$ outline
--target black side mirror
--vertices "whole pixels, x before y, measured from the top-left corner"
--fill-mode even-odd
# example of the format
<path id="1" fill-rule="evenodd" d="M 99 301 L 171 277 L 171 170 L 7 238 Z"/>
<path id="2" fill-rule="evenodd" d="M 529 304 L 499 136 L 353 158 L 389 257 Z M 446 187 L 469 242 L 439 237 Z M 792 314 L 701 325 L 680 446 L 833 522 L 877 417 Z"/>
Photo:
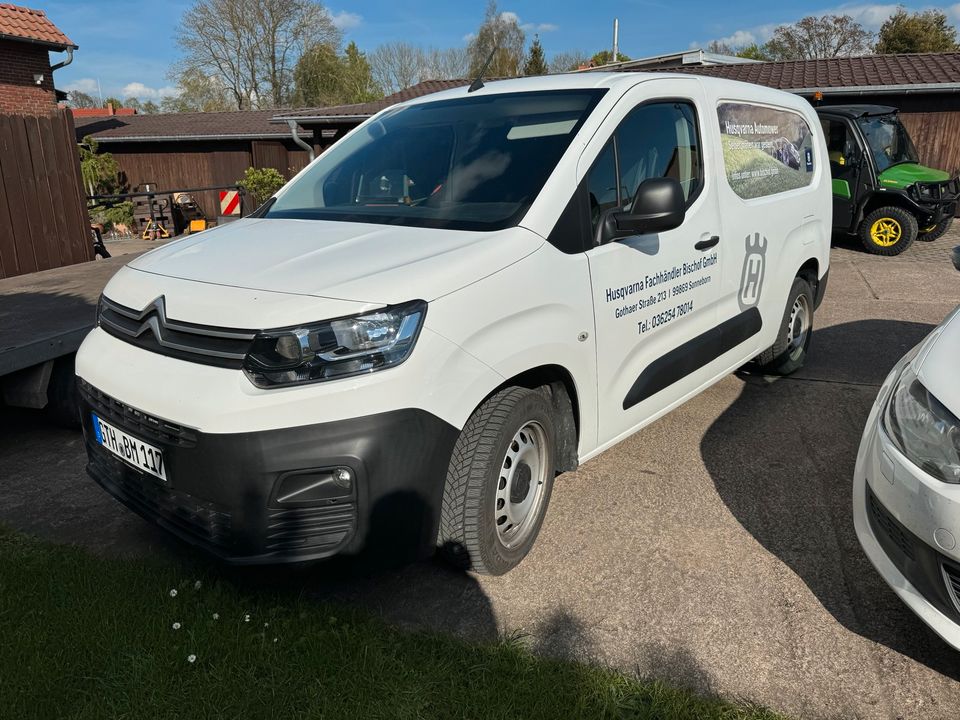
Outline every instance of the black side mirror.
<path id="1" fill-rule="evenodd" d="M 607 213 L 602 224 L 603 232 L 602 242 L 607 242 L 620 238 L 635 235 L 658 233 L 678 227 L 682 224 L 685 216 L 686 201 L 681 184 L 675 178 L 649 178 L 640 184 L 634 197 L 629 211 L 615 211 Z"/>
<path id="2" fill-rule="evenodd" d="M 952 260 L 955 267 L 960 272 L 960 246 L 958 246 L 953 249 L 952 256 Z"/>

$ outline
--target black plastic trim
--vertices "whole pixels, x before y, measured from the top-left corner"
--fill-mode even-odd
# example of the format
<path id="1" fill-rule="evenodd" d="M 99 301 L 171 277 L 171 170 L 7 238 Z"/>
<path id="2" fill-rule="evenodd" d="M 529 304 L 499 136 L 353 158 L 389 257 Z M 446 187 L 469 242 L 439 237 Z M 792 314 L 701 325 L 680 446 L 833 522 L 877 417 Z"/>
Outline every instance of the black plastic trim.
<path id="1" fill-rule="evenodd" d="M 755 306 L 712 328 L 706 332 L 686 342 L 650 363 L 633 384 L 623 401 L 623 409 L 627 410 L 689 375 L 758 333 L 762 327 L 762 316 Z"/>
<path id="2" fill-rule="evenodd" d="M 116 416 L 112 421 L 132 435 L 139 435 L 163 449 L 168 480 L 165 484 L 127 464 L 97 444 L 92 428 L 91 412 L 106 412 L 96 394 L 86 394 L 81 404 L 89 474 L 112 495 L 139 514 L 182 539 L 232 564 L 269 564 L 315 560 L 343 552 L 369 551 L 409 559 L 432 551 L 437 535 L 445 475 L 459 430 L 437 417 L 421 409 L 403 409 L 340 421 L 256 432 L 217 434 L 196 432 L 191 447 L 163 442 Z M 334 467 L 349 467 L 355 480 L 342 495 L 318 497 L 316 503 L 277 504 L 274 490 L 280 478 L 297 472 Z"/>
<path id="3" fill-rule="evenodd" d="M 816 288 L 814 302 L 814 310 L 819 309 L 825 295 L 829 277 L 829 267 L 827 270 L 819 280 L 816 285 Z"/>

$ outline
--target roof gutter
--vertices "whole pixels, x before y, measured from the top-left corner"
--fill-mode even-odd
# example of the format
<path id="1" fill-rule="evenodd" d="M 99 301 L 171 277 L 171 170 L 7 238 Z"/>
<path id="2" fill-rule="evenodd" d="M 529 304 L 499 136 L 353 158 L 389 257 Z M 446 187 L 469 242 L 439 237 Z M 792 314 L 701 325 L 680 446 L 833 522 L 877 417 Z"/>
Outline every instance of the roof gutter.
<path id="1" fill-rule="evenodd" d="M 949 83 L 938 83 L 862 86 L 813 88 L 794 88 L 786 91 L 800 95 L 811 95 L 817 92 L 827 95 L 875 95 L 898 94 L 904 95 L 915 94 L 950 93 L 960 92 L 960 82 L 953 82 Z"/>
<path id="2" fill-rule="evenodd" d="M 318 123 L 357 122 L 362 122 L 372 117 L 375 113 L 363 115 L 313 115 L 291 116 L 281 116 L 273 118 L 270 122 L 278 123 L 294 121 L 298 122 L 303 121 L 308 121 Z"/>
<path id="3" fill-rule="evenodd" d="M 294 143 L 308 152 L 310 162 L 312 162 L 315 158 L 314 148 L 299 137 L 297 127 L 297 121 L 294 119 L 288 119 L 287 121 Z"/>
<path id="4" fill-rule="evenodd" d="M 67 54 L 66 59 L 51 66 L 50 69 L 51 74 L 55 71 L 59 69 L 67 66 L 71 64 L 74 58 L 74 47 L 68 47 L 64 50 Z"/>
<path id="5" fill-rule="evenodd" d="M 27 43 L 42 46 L 60 52 L 70 48 L 77 49 L 79 46 L 47 41 L 38 39 L 3 33 L 0 33 L 0 40 L 4 40 Z"/>
<path id="6" fill-rule="evenodd" d="M 239 134 L 217 135 L 184 135 L 162 136 L 127 136 L 99 137 L 94 131 L 93 135 L 98 143 L 151 142 L 203 141 L 208 140 L 245 140 L 268 139 L 283 139 L 288 136 L 280 133 L 274 134 Z M 103 118 L 93 118 L 97 120 L 114 118 L 119 116 L 103 116 Z M 83 125 L 77 129 L 82 130 Z"/>

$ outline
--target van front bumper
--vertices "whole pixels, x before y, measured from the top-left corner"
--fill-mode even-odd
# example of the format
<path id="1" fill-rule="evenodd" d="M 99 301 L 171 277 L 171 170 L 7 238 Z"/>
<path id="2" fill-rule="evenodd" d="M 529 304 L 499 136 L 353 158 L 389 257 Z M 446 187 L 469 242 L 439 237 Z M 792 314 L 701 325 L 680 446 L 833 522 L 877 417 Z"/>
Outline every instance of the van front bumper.
<path id="1" fill-rule="evenodd" d="M 432 549 L 437 533 L 440 505 L 447 466 L 458 432 L 453 426 L 422 409 L 406 409 L 317 424 L 244 433 L 205 433 L 161 420 L 110 397 L 80 379 L 82 415 L 89 474 L 112 495 L 140 515 L 186 541 L 232 564 L 260 564 L 308 561 L 370 548 L 409 558 Z M 167 470 L 166 483 L 140 471 L 98 445 L 93 428 L 92 413 L 132 435 L 162 449 Z M 336 475 L 341 469 L 349 470 L 350 482 Z"/>

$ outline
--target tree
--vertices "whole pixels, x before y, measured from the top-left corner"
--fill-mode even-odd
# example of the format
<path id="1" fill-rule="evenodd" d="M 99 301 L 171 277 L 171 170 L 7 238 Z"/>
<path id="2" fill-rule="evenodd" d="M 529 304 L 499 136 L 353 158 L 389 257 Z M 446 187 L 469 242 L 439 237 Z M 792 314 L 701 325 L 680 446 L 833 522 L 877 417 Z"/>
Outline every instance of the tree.
<path id="1" fill-rule="evenodd" d="M 585 52 L 579 50 L 569 51 L 556 53 L 551 59 L 549 67 L 551 73 L 561 73 L 573 71 L 589 64 L 592 58 Z"/>
<path id="2" fill-rule="evenodd" d="M 109 96 L 103 100 L 102 107 L 105 108 L 111 105 L 116 109 L 123 107 L 123 102 L 118 98 L 113 96 Z"/>
<path id="3" fill-rule="evenodd" d="M 523 76 L 533 76 L 544 75 L 548 73 L 548 69 L 543 50 L 537 35 L 535 36 L 523 68 Z"/>
<path id="4" fill-rule="evenodd" d="M 524 56 L 525 34 L 519 25 L 515 15 L 499 12 L 496 0 L 490 0 L 487 6 L 484 21 L 468 44 L 469 63 L 469 77 L 476 77 L 482 73 L 487 77 L 514 77 L 519 75 Z M 491 63 L 483 71 L 489 57 Z"/>
<path id="5" fill-rule="evenodd" d="M 407 42 L 400 41 L 379 45 L 368 57 L 373 83 L 384 93 L 391 94 L 425 80 L 450 79 L 466 79 L 469 73 L 469 60 L 467 50 L 460 48 L 439 49 L 435 48 L 423 48 Z"/>
<path id="6" fill-rule="evenodd" d="M 367 102 L 382 97 L 382 93 L 373 81 L 370 64 L 354 42 L 350 42 L 341 57 L 335 48 L 325 43 L 315 45 L 308 49 L 298 62 L 294 71 L 295 89 L 293 98 L 295 104 L 307 106 L 326 106 Z"/>
<path id="7" fill-rule="evenodd" d="M 592 67 L 600 67 L 614 62 L 612 52 L 611 50 L 605 49 L 594 54 L 589 61 Z M 616 62 L 625 62 L 630 60 L 631 58 L 625 54 L 618 51 L 617 59 Z"/>
<path id="8" fill-rule="evenodd" d="M 220 76 L 207 74 L 200 70 L 192 67 L 174 66 L 168 77 L 177 84 L 178 91 L 177 95 L 164 98 L 161 102 L 161 111 L 166 112 L 210 112 L 236 109 L 230 92 Z"/>
<path id="9" fill-rule="evenodd" d="M 767 51 L 764 45 L 760 45 L 756 43 L 752 43 L 741 47 L 734 52 L 735 56 L 742 58 L 764 61 L 768 61 L 773 59 Z"/>
<path id="10" fill-rule="evenodd" d="M 218 76 L 228 92 L 234 109 L 282 107 L 293 94 L 294 67 L 306 48 L 323 42 L 339 48 L 340 34 L 326 8 L 315 0 L 196 0 L 195 4 L 182 16 L 176 36 L 185 55 L 179 67 L 207 76 Z"/>
<path id="11" fill-rule="evenodd" d="M 808 16 L 791 25 L 781 25 L 775 29 L 772 37 L 764 46 L 764 51 L 772 60 L 817 59 L 868 54 L 872 48 L 872 34 L 848 15 L 826 15 L 822 16 Z"/>
<path id="12" fill-rule="evenodd" d="M 95 108 L 100 106 L 100 102 L 88 94 L 78 90 L 72 90 L 67 93 L 67 101 L 72 108 Z"/>
<path id="13" fill-rule="evenodd" d="M 956 29 L 948 23 L 946 13 L 937 9 L 931 9 L 909 13 L 901 6 L 883 23 L 879 31 L 875 52 L 879 54 L 927 52 L 944 52 L 958 49 Z"/>
<path id="14" fill-rule="evenodd" d="M 141 112 L 143 108 L 143 105 L 139 99 L 132 96 L 123 101 L 123 107 L 133 109 L 139 112 Z"/>
<path id="15" fill-rule="evenodd" d="M 157 114 L 161 111 L 159 106 L 155 102 L 151 101 L 146 101 L 142 103 L 140 111 L 143 114 Z"/>
<path id="16" fill-rule="evenodd" d="M 101 195 L 114 193 L 118 186 L 119 169 L 116 161 L 110 153 L 99 153 L 98 148 L 98 142 L 91 136 L 86 136 L 78 145 L 80 160 L 81 174 L 84 186 L 89 195 Z"/>

